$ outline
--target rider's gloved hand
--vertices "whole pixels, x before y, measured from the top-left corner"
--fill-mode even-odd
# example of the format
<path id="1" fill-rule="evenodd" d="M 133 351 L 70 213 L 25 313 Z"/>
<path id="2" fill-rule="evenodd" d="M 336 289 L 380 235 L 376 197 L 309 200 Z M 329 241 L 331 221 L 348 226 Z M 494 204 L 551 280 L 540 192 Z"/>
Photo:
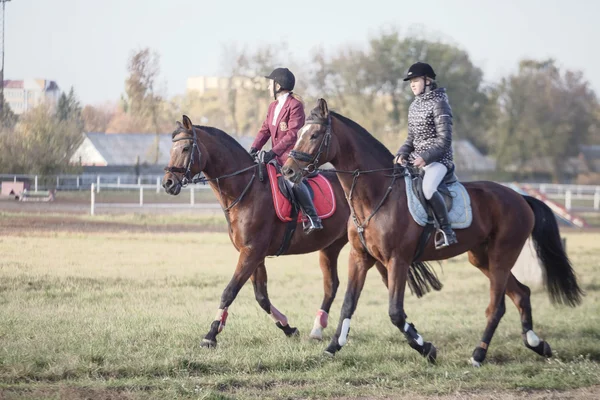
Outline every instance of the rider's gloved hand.
<path id="1" fill-rule="evenodd" d="M 263 159 L 264 163 L 268 163 L 269 162 L 276 157 L 276 154 L 271 150 L 267 152 L 264 155 Z"/>

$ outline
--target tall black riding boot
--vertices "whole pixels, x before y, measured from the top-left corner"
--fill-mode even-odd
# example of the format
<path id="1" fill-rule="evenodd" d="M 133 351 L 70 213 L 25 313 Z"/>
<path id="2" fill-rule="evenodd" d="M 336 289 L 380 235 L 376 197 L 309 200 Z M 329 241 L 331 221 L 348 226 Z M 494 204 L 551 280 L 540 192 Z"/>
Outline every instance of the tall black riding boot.
<path id="1" fill-rule="evenodd" d="M 438 221 L 440 228 L 436 233 L 435 238 L 435 243 L 436 249 L 439 249 L 458 243 L 456 235 L 452 229 L 449 221 L 448 212 L 442 195 L 437 191 L 435 191 L 432 197 L 429 201 L 436 219 Z"/>
<path id="2" fill-rule="evenodd" d="M 320 218 L 317 213 L 310 195 L 309 189 L 308 189 L 303 181 L 301 183 L 293 185 L 293 190 L 297 200 L 300 205 L 302 211 L 309 221 L 308 225 L 304 227 L 305 233 L 308 234 L 315 230 L 319 230 L 323 229 Z"/>

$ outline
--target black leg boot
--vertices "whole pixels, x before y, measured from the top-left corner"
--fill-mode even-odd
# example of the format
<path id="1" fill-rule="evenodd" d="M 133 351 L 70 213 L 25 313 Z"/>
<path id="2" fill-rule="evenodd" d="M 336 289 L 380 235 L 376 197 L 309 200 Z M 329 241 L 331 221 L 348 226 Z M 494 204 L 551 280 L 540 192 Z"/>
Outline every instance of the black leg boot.
<path id="1" fill-rule="evenodd" d="M 436 219 L 438 221 L 440 228 L 435 236 L 435 242 L 436 249 L 439 249 L 458 243 L 456 235 L 452 229 L 449 221 L 448 212 L 442 195 L 437 191 L 435 191 L 432 197 L 429 201 Z"/>
<path id="2" fill-rule="evenodd" d="M 309 189 L 305 185 L 302 181 L 301 183 L 293 185 L 293 190 L 297 200 L 305 216 L 309 218 L 309 223 L 304 229 L 307 235 L 315 230 L 319 230 L 323 229 L 322 223 L 320 218 L 319 218 L 310 195 Z"/>

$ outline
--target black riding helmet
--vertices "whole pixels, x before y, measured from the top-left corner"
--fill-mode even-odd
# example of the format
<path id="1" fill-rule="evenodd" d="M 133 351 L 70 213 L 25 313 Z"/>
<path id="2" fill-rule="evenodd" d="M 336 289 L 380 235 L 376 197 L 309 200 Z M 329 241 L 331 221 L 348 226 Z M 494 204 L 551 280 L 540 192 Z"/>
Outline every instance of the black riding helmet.
<path id="1" fill-rule="evenodd" d="M 431 79 L 435 79 L 436 75 L 432 67 L 426 63 L 418 62 L 410 66 L 405 78 L 402 80 L 407 81 L 413 78 L 420 77 L 427 77 Z"/>
<path id="2" fill-rule="evenodd" d="M 295 83 L 295 77 L 293 73 L 287 68 L 275 68 L 269 76 L 264 76 L 268 79 L 272 79 L 276 83 L 280 85 L 279 91 L 275 86 L 273 95 L 276 97 L 276 94 L 282 90 L 286 90 L 291 91 L 294 89 Z"/>

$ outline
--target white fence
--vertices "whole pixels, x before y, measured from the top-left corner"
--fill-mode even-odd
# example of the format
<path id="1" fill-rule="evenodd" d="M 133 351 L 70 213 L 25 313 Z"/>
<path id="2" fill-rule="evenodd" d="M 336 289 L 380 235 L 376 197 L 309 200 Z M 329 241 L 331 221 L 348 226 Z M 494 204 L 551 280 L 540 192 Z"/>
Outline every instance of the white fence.
<path id="1" fill-rule="evenodd" d="M 0 181 L 27 181 L 31 185 L 30 190 L 34 191 L 54 189 L 59 190 L 88 190 L 94 183 L 98 188 L 102 185 L 116 185 L 118 188 L 122 185 L 142 185 L 155 184 L 159 186 L 163 176 L 161 175 L 139 175 L 141 176 L 122 174 L 93 174 L 71 175 L 62 175 L 46 177 L 35 175 L 11 174 L 0 174 Z"/>
<path id="2" fill-rule="evenodd" d="M 148 175 L 108 174 L 61 175 L 43 178 L 36 175 L 0 174 L 0 181 L 29 181 L 31 191 L 54 189 L 66 191 L 71 190 L 88 190 L 93 186 L 97 194 L 103 189 L 109 189 L 140 190 L 141 203 L 143 206 L 143 190 L 154 190 L 158 193 L 162 190 L 161 183 L 163 175 Z M 593 211 L 600 211 L 600 185 L 579 185 L 561 184 L 533 183 L 528 185 L 542 193 L 552 200 L 564 203 L 566 210 Z M 194 190 L 202 190 L 202 186 L 196 184 L 195 189 L 190 189 L 190 200 L 193 205 Z"/>
<path id="3" fill-rule="evenodd" d="M 565 204 L 567 210 L 588 208 L 592 208 L 596 211 L 600 210 L 600 186 L 592 185 L 576 185 L 554 184 L 530 184 L 529 186 L 537 190 L 551 199 L 560 201 Z M 578 200 L 579 207 L 573 207 L 573 200 Z"/>
<path id="4" fill-rule="evenodd" d="M 90 214 L 95 216 L 95 212 L 98 207 L 119 208 L 137 208 L 142 207 L 165 208 L 181 207 L 182 203 L 144 203 L 144 193 L 151 192 L 159 193 L 162 189 L 159 181 L 155 184 L 107 184 L 96 186 L 95 182 L 90 185 Z M 101 192 L 101 188 L 105 190 L 136 190 L 139 194 L 139 203 L 98 203 L 96 200 L 96 195 Z M 200 204 L 196 204 L 195 195 L 197 191 L 210 190 L 210 186 L 206 185 L 190 185 L 181 189 L 180 197 L 187 191 L 189 194 L 189 207 L 199 206 Z M 208 204 L 204 203 L 201 204 L 202 208 L 216 209 L 221 209 L 215 199 L 215 203 Z"/>

